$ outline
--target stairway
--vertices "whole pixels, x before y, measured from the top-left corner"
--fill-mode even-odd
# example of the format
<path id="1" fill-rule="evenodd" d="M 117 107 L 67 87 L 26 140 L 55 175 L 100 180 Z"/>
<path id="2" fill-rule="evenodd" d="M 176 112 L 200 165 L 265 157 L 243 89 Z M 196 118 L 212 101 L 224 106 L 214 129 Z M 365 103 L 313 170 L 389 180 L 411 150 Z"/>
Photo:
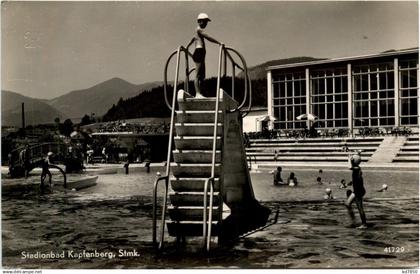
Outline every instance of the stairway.
<path id="1" fill-rule="evenodd" d="M 396 156 L 393 160 L 393 162 L 412 163 L 418 163 L 419 161 L 419 137 L 417 136 L 410 136 L 409 138 L 408 136 L 406 141 L 400 149 Z"/>
<path id="2" fill-rule="evenodd" d="M 277 162 L 285 163 L 286 162 L 348 162 L 348 152 L 343 151 L 342 148 L 345 143 L 351 151 L 358 150 L 362 150 L 362 161 L 369 161 L 383 141 L 384 137 L 366 137 L 364 138 L 321 138 L 291 139 L 251 139 L 249 143 L 249 147 L 246 149 L 248 160 L 254 162 L 275 164 Z M 277 151 L 277 159 L 275 157 Z"/>
<path id="3" fill-rule="evenodd" d="M 178 94 L 178 103 L 179 109 L 176 113 L 175 131 L 173 157 L 175 163 L 171 163 L 172 175 L 170 179 L 170 185 L 172 190 L 169 195 L 170 201 L 168 208 L 169 219 L 167 223 L 169 235 L 176 237 L 195 236 L 203 236 L 204 183 L 211 175 L 215 109 L 216 98 L 195 98 L 182 90 Z M 222 243 L 235 239 L 240 235 L 264 225 L 269 217 L 270 210 L 260 205 L 255 199 L 248 170 L 242 136 L 242 118 L 239 111 L 233 112 L 228 111 L 236 108 L 238 103 L 220 89 L 220 95 L 216 142 L 214 194 L 211 236 L 218 236 L 218 242 Z M 224 205 L 229 208 L 230 214 L 227 218 L 223 218 Z M 207 200 L 211 199 L 209 194 Z"/>

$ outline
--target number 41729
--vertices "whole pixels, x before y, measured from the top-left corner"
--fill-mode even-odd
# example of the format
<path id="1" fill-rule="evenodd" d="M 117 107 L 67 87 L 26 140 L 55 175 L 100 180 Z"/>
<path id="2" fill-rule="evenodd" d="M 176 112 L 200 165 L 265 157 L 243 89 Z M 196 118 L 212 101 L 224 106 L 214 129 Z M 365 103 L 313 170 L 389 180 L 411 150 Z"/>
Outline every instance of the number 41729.
<path id="1" fill-rule="evenodd" d="M 385 247 L 384 250 L 385 253 L 403 253 L 405 250 L 405 248 L 403 247 Z"/>

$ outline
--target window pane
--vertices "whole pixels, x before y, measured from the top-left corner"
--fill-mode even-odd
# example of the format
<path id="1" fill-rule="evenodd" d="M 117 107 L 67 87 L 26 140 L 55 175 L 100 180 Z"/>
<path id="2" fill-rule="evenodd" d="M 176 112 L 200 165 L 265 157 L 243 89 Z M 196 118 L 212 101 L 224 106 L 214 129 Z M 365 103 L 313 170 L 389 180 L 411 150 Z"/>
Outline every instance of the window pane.
<path id="1" fill-rule="evenodd" d="M 287 95 L 288 97 L 292 97 L 293 95 L 293 91 L 292 82 L 288 81 L 290 82 L 287 82 Z"/>
<path id="2" fill-rule="evenodd" d="M 394 73 L 392 72 L 388 72 L 387 75 L 388 86 L 387 88 L 389 89 L 393 89 L 394 87 Z"/>
<path id="3" fill-rule="evenodd" d="M 329 103 L 331 104 L 327 104 L 327 119 L 333 119 L 334 117 L 333 104 Z"/>
<path id="4" fill-rule="evenodd" d="M 371 101 L 370 104 L 371 113 L 371 117 L 378 117 L 378 111 L 377 109 L 378 105 L 377 101 Z"/>
<path id="5" fill-rule="evenodd" d="M 361 90 L 363 91 L 367 91 L 368 89 L 368 75 L 361 75 Z"/>
<path id="6" fill-rule="evenodd" d="M 394 116 L 394 100 L 387 100 L 387 108 L 388 108 L 387 112 L 387 116 Z"/>
<path id="7" fill-rule="evenodd" d="M 342 111 L 343 115 L 342 118 L 348 118 L 348 103 L 341 103 L 342 107 Z"/>
<path id="8" fill-rule="evenodd" d="M 362 116 L 364 117 L 368 117 L 368 102 L 365 101 L 360 103 L 362 103 Z"/>
<path id="9" fill-rule="evenodd" d="M 370 86 L 371 84 L 370 90 L 376 90 L 378 89 L 377 84 L 378 74 L 371 74 L 370 77 Z"/>
<path id="10" fill-rule="evenodd" d="M 371 100 L 372 99 L 376 99 L 378 96 L 378 92 L 371 92 L 370 95 Z"/>
<path id="11" fill-rule="evenodd" d="M 409 83 L 410 87 L 417 87 L 417 72 L 415 71 L 410 71 L 410 76 L 409 80 L 410 78 Z"/>
<path id="12" fill-rule="evenodd" d="M 409 87 L 409 76 L 408 71 L 401 71 L 401 86 L 402 88 L 406 88 Z"/>
<path id="13" fill-rule="evenodd" d="M 325 106 L 324 104 L 320 104 L 319 107 L 319 116 L 317 116 L 321 119 L 325 119 Z"/>

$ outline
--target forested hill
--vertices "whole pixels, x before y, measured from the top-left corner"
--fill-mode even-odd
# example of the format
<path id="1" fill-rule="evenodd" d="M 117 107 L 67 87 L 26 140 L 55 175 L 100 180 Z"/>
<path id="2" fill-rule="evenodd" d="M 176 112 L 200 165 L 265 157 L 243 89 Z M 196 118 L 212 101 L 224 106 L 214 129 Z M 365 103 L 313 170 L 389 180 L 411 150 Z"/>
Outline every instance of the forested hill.
<path id="1" fill-rule="evenodd" d="M 135 118 L 150 117 L 170 117 L 170 111 L 165 102 L 164 95 L 164 90 L 163 85 L 146 91 L 136 96 L 126 99 L 121 99 L 109 109 L 103 117 L 103 121 L 110 121 Z M 252 106 L 267 106 L 267 84 L 265 79 L 252 80 Z M 203 85 L 203 92 L 205 96 L 215 96 L 215 92 L 217 83 L 217 78 L 210 78 L 205 81 Z M 243 98 L 244 83 L 244 79 L 235 79 L 235 99 L 242 102 Z M 231 77 L 223 80 L 221 86 L 228 94 L 231 94 Z M 172 94 L 173 86 L 168 86 L 168 101 L 172 102 Z M 194 90 L 193 82 L 190 82 L 190 90 Z M 183 85 L 179 85 L 178 89 L 183 88 Z"/>

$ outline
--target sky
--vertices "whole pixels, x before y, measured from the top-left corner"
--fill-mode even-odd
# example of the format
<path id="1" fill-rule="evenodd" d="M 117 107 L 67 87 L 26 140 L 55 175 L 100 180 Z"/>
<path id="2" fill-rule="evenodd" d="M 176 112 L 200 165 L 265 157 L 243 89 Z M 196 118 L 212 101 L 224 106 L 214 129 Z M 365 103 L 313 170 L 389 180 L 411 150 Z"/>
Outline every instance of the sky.
<path id="1" fill-rule="evenodd" d="M 225 44 L 238 50 L 246 59 L 248 66 L 254 66 L 270 60 L 302 56 L 331 58 L 378 53 L 385 50 L 418 47 L 418 2 L 339 1 L 335 2 L 330 1 L 288 2 L 282 1 L 266 2 L 262 1 L 164 2 L 2 2 L 1 17 L 1 80 L 2 90 L 10 90 L 30 97 L 50 99 L 74 90 L 87 88 L 117 76 L 134 84 L 163 80 L 164 65 L 169 55 L 180 45 L 186 45 L 195 33 L 197 13 L 206 12 L 212 20 L 206 28 L 206 32 Z M 217 46 L 207 43 L 207 76 L 216 75 L 217 59 Z"/>

